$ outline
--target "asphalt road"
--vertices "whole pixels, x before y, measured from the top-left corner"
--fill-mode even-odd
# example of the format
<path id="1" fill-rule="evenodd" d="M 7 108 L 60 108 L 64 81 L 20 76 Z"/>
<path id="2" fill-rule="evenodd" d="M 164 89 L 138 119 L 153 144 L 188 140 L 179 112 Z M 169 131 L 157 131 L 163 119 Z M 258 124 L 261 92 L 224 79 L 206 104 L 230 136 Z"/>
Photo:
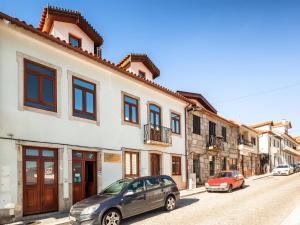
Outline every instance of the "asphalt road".
<path id="1" fill-rule="evenodd" d="M 235 191 L 231 193 L 203 193 L 181 199 L 177 204 L 177 209 L 168 213 L 160 209 L 146 213 L 124 220 L 122 225 L 169 225 L 215 225 L 281 225 L 296 207 L 300 205 L 300 173 L 288 176 L 267 177 L 259 180 L 249 181 L 244 189 Z M 299 220 L 296 224 L 300 224 L 300 214 L 291 221 Z"/>

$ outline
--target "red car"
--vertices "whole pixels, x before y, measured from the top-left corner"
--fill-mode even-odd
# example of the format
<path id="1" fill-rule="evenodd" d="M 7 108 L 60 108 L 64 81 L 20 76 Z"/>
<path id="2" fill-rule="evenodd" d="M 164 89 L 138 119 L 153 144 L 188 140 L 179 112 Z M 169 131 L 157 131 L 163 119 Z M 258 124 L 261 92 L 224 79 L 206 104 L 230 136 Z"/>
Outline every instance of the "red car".
<path id="1" fill-rule="evenodd" d="M 207 192 L 215 191 L 228 192 L 232 192 L 233 189 L 239 188 L 243 188 L 245 183 L 244 177 L 239 171 L 233 170 L 231 171 L 223 171 L 216 174 L 215 176 L 208 179 L 207 183 L 205 183 L 205 185 Z"/>

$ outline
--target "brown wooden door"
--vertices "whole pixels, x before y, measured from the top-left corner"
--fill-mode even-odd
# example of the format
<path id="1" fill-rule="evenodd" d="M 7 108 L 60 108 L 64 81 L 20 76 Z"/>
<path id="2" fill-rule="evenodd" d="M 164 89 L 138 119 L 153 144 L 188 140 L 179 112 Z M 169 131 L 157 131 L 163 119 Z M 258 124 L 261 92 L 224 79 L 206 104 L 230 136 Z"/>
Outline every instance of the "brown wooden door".
<path id="1" fill-rule="evenodd" d="M 160 155 L 158 154 L 151 154 L 151 175 L 153 176 L 160 175 Z"/>
<path id="2" fill-rule="evenodd" d="M 150 105 L 150 129 L 151 127 L 150 133 L 151 137 L 150 135 L 151 140 L 157 141 L 161 141 L 162 138 L 161 137 L 162 134 L 161 129 L 161 111 L 160 107 L 159 107 L 155 105 Z"/>
<path id="3" fill-rule="evenodd" d="M 96 153 L 90 152 L 77 151 L 73 151 L 73 161 L 72 165 L 73 169 L 73 203 L 75 203 L 93 195 L 97 194 L 96 185 Z"/>
<path id="4" fill-rule="evenodd" d="M 58 210 L 58 181 L 57 158 L 57 150 L 51 149 L 32 147 L 24 147 L 23 152 L 23 201 L 24 215 L 36 214 L 41 213 L 56 211 Z"/>

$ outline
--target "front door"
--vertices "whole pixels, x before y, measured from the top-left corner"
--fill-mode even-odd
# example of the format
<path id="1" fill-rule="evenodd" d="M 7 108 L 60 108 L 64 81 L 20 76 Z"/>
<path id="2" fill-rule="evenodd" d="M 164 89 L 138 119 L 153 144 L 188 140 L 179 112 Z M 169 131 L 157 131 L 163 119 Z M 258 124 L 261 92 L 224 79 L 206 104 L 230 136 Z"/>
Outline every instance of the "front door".
<path id="1" fill-rule="evenodd" d="M 58 209 L 58 180 L 57 157 L 57 150 L 53 149 L 33 147 L 24 147 L 23 150 L 23 203 L 24 215 L 28 215 L 48 212 L 57 211 Z"/>
<path id="2" fill-rule="evenodd" d="M 151 140 L 157 141 L 161 141 L 162 137 L 161 126 L 161 111 L 160 107 L 159 107 L 155 105 L 151 104 L 150 107 L 150 136 Z"/>
<path id="3" fill-rule="evenodd" d="M 197 155 L 194 155 L 192 156 L 196 158 L 193 158 L 193 173 L 197 174 L 196 175 L 196 184 L 199 184 L 201 182 L 200 177 L 200 164 L 199 155 L 195 156 Z"/>
<path id="4" fill-rule="evenodd" d="M 72 156 L 73 178 L 73 203 L 75 203 L 96 194 L 97 190 L 96 189 L 96 153 L 92 152 L 74 151 L 73 152 Z"/>
<path id="5" fill-rule="evenodd" d="M 151 154 L 151 175 L 153 176 L 160 175 L 160 155 L 158 154 Z"/>
<path id="6" fill-rule="evenodd" d="M 210 176 L 214 176 L 215 174 L 215 156 L 211 156 L 211 158 L 209 162 L 210 174 Z"/>

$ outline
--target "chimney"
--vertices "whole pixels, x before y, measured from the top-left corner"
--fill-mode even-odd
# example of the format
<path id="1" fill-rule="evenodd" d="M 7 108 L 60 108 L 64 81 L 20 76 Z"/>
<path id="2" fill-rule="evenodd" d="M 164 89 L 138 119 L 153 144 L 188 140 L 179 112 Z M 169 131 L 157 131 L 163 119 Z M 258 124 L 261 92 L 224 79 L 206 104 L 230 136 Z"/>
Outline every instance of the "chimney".
<path id="1" fill-rule="evenodd" d="M 100 46 L 96 46 L 95 49 L 95 54 L 98 58 L 102 58 L 102 50 Z"/>

